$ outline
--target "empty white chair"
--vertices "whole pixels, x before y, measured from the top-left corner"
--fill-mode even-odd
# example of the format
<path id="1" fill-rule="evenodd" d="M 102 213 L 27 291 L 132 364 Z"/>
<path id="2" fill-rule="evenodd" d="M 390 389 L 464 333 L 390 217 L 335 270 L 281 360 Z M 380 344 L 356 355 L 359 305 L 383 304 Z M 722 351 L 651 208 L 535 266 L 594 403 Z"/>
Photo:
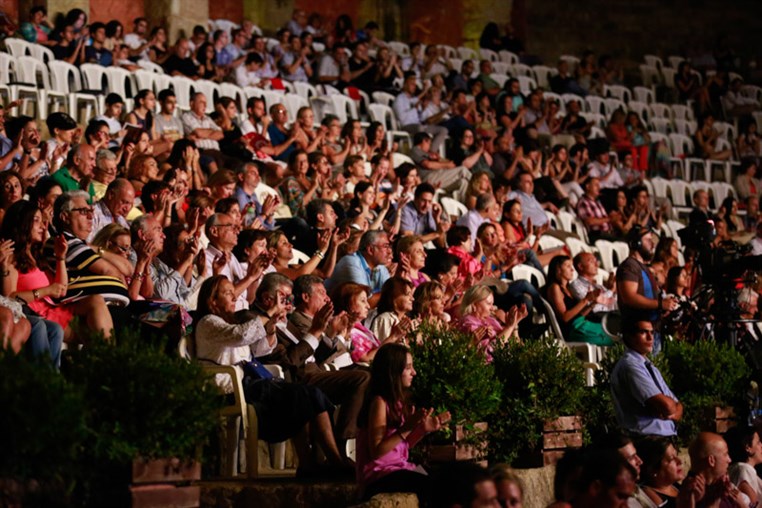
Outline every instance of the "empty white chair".
<path id="1" fill-rule="evenodd" d="M 289 93 L 285 94 L 283 102 L 288 112 L 289 123 L 296 120 L 299 109 L 303 107 L 310 107 L 309 102 L 303 97 L 297 94 Z"/>
<path id="2" fill-rule="evenodd" d="M 498 53 L 492 50 L 485 48 L 480 48 L 480 53 L 481 59 L 490 61 L 495 62 L 500 60 Z"/>
<path id="3" fill-rule="evenodd" d="M 667 59 L 670 65 L 673 69 L 677 70 L 681 62 L 685 60 L 685 58 L 680 56 L 669 56 Z"/>
<path id="4" fill-rule="evenodd" d="M 614 252 L 616 258 L 614 263 L 616 267 L 623 262 L 629 255 L 629 246 L 627 243 L 620 241 L 611 242 Z"/>
<path id="5" fill-rule="evenodd" d="M 647 65 L 654 67 L 658 69 L 662 69 L 663 65 L 663 62 L 661 58 L 655 55 L 644 55 L 644 61 L 645 61 Z"/>
<path id="6" fill-rule="evenodd" d="M 311 97 L 316 97 L 320 95 L 318 91 L 314 86 L 309 83 L 303 82 L 293 82 L 295 92 L 304 98 L 309 101 Z"/>
<path id="7" fill-rule="evenodd" d="M 501 50 L 498 54 L 501 61 L 513 65 L 519 63 L 519 57 L 515 53 L 505 50 Z"/>
<path id="8" fill-rule="evenodd" d="M 522 75 L 518 75 L 517 78 L 519 82 L 521 91 L 523 94 L 528 95 L 534 91 L 538 87 L 534 79 L 530 77 Z"/>
<path id="9" fill-rule="evenodd" d="M 138 86 L 135 74 L 117 66 L 111 66 L 106 68 L 106 74 L 108 85 L 108 91 L 119 94 L 125 101 L 125 109 L 129 111 L 131 108 L 132 102 L 131 98 L 138 93 Z M 150 75 L 151 73 L 145 73 Z"/>
<path id="10" fill-rule="evenodd" d="M 634 100 L 648 104 L 650 103 L 655 102 L 655 94 L 652 88 L 648 87 L 641 86 L 637 86 L 633 88 L 633 96 Z"/>
<path id="11" fill-rule="evenodd" d="M 675 179 L 668 181 L 668 185 L 674 209 L 679 213 L 683 212 L 687 212 L 691 209 L 688 205 L 690 199 L 691 189 L 690 185 L 685 181 L 678 179 Z"/>
<path id="12" fill-rule="evenodd" d="M 139 66 L 148 71 L 160 74 L 164 74 L 163 68 L 157 64 L 148 60 L 139 60 L 138 63 Z"/>
<path id="13" fill-rule="evenodd" d="M 649 123 L 652 129 L 662 134 L 667 135 L 671 133 L 672 129 L 672 123 L 670 119 L 664 118 L 652 118 Z"/>
<path id="14" fill-rule="evenodd" d="M 559 60 L 562 60 L 568 63 L 570 68 L 569 70 L 572 71 L 577 67 L 580 61 L 580 58 L 572 55 L 564 54 L 559 57 Z"/>
<path id="15" fill-rule="evenodd" d="M 719 208 L 723 200 L 730 196 L 736 196 L 735 188 L 731 184 L 724 182 L 711 182 L 711 188 L 712 194 L 714 197 L 715 208 Z"/>
<path id="16" fill-rule="evenodd" d="M 692 139 L 688 136 L 675 133 L 669 135 L 671 151 L 674 158 L 682 159 L 684 172 L 683 174 L 686 179 L 690 181 L 694 180 L 699 176 L 703 177 L 706 181 L 711 181 L 708 175 L 709 167 L 703 159 L 692 157 L 694 150 L 694 145 Z"/>
<path id="17" fill-rule="evenodd" d="M 697 122 L 689 120 L 679 119 L 674 119 L 675 132 L 687 136 L 692 136 L 697 130 Z"/>
<path id="18" fill-rule="evenodd" d="M 180 112 L 185 112 L 190 111 L 191 92 L 193 87 L 194 82 L 189 78 L 182 76 L 172 77 L 172 87 L 175 93 L 177 104 L 177 110 Z M 211 102 L 209 98 L 207 98 L 207 102 Z"/>
<path id="19" fill-rule="evenodd" d="M 650 178 L 650 183 L 653 189 L 653 196 L 663 198 L 669 197 L 667 195 L 668 184 L 668 180 L 660 177 Z"/>
<path id="20" fill-rule="evenodd" d="M 8 51 L 13 57 L 17 58 L 30 55 L 30 43 L 23 39 L 13 37 L 9 37 L 5 39 L 5 44 Z"/>
<path id="21" fill-rule="evenodd" d="M 387 41 L 387 46 L 399 56 L 410 56 L 410 51 L 409 47 L 406 43 L 397 41 Z"/>
<path id="22" fill-rule="evenodd" d="M 605 102 L 603 98 L 591 95 L 584 98 L 588 113 L 589 112 L 597 114 L 602 114 L 604 111 L 604 102 Z"/>
<path id="23" fill-rule="evenodd" d="M 349 97 L 342 94 L 333 94 L 328 96 L 330 103 L 331 113 L 337 116 L 342 124 L 344 124 L 350 119 L 358 119 L 359 117 L 357 110 L 357 105 L 355 101 Z"/>
<path id="24" fill-rule="evenodd" d="M 478 56 L 475 50 L 462 46 L 457 48 L 457 52 L 459 57 L 464 60 L 478 60 Z"/>
<path id="25" fill-rule="evenodd" d="M 511 270 L 511 274 L 514 281 L 520 280 L 524 280 L 532 283 L 535 287 L 540 288 L 546 284 L 545 276 L 543 272 L 531 266 L 524 264 L 515 265 Z"/>
<path id="26" fill-rule="evenodd" d="M 669 88 L 675 88 L 675 79 L 676 69 L 666 67 L 661 68 L 662 78 L 665 86 Z"/>
<path id="27" fill-rule="evenodd" d="M 458 51 L 453 47 L 448 45 L 438 45 L 438 46 L 444 53 L 444 57 L 449 59 L 450 58 L 455 58 L 459 57 Z"/>
<path id="28" fill-rule="evenodd" d="M 490 76 L 494 81 L 498 83 L 498 84 L 501 89 L 510 78 L 508 75 L 504 74 L 492 73 L 494 74 L 490 74 Z M 523 89 L 522 87 L 522 93 L 525 93 Z M 529 78 L 524 78 L 527 79 Z"/>
<path id="29" fill-rule="evenodd" d="M 642 82 L 645 87 L 650 87 L 655 86 L 660 84 L 660 75 L 659 71 L 656 67 L 645 64 L 641 64 L 639 67 L 641 75 Z"/>
<path id="30" fill-rule="evenodd" d="M 650 103 L 649 108 L 650 118 L 664 118 L 671 119 L 672 117 L 670 106 L 666 104 L 660 103 Z"/>
<path id="31" fill-rule="evenodd" d="M 604 85 L 604 96 L 615 98 L 627 103 L 632 99 L 632 93 L 628 87 L 620 85 Z"/>
<path id="32" fill-rule="evenodd" d="M 600 255 L 601 261 L 601 265 L 604 270 L 611 271 L 615 269 L 614 260 L 614 250 L 612 241 L 602 240 L 597 240 L 595 243 L 595 247 L 597 248 Z"/>
<path id="33" fill-rule="evenodd" d="M 735 127 L 731 124 L 727 122 L 720 121 L 716 121 L 713 126 L 718 132 L 721 138 L 728 141 L 733 141 L 736 137 L 736 131 Z M 716 148 L 719 150 L 721 149 L 718 147 Z"/>
<path id="34" fill-rule="evenodd" d="M 467 207 L 462 203 L 452 198 L 443 195 L 440 199 L 440 203 L 442 206 L 443 211 L 447 213 L 454 220 L 456 220 L 469 211 L 468 210 Z"/>
<path id="35" fill-rule="evenodd" d="M 387 106 L 391 108 L 395 99 L 394 95 L 386 92 L 381 91 L 377 91 L 372 93 L 373 102 Z"/>
<path id="36" fill-rule="evenodd" d="M 572 232 L 572 225 L 574 220 L 574 216 L 570 213 L 563 210 L 559 210 L 559 211 L 556 215 L 560 223 L 561 230 L 568 232 Z"/>
<path id="37" fill-rule="evenodd" d="M 537 82 L 538 86 L 546 90 L 550 88 L 550 80 L 551 76 L 557 74 L 557 70 L 553 69 L 552 67 L 541 65 L 536 65 L 531 67 L 533 74 L 534 78 Z"/>
<path id="38" fill-rule="evenodd" d="M 155 77 L 159 74 L 143 69 L 138 69 L 132 73 L 136 83 L 137 87 L 137 91 L 145 89 L 150 89 L 155 91 Z"/>
<path id="39" fill-rule="evenodd" d="M 525 64 L 517 63 L 511 66 L 511 74 L 515 77 L 521 76 L 532 77 L 535 75 L 531 67 Z"/>
<path id="40" fill-rule="evenodd" d="M 54 53 L 48 48 L 40 44 L 30 44 L 28 48 L 29 52 L 32 57 L 42 61 L 44 64 L 56 59 Z"/>
<path id="41" fill-rule="evenodd" d="M 570 236 L 564 240 L 566 244 L 569 249 L 572 258 L 581 252 L 592 252 L 592 248 L 583 241 L 579 239 Z"/>
<path id="42" fill-rule="evenodd" d="M 93 94 L 82 92 L 82 80 L 78 69 L 72 65 L 60 60 L 55 60 L 47 64 L 51 74 L 49 89 L 62 96 L 67 98 L 68 113 L 78 121 L 78 106 L 80 102 L 84 102 L 86 107 L 85 112 L 87 118 L 90 118 L 91 107 L 97 111 L 99 106 L 99 102 L 97 96 Z"/>

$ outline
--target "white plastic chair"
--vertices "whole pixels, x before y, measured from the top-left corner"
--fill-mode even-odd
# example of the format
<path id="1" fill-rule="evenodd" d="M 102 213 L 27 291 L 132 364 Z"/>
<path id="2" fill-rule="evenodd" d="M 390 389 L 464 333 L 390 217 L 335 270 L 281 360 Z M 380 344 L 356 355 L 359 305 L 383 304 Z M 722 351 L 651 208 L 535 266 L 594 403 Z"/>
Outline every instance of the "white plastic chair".
<path id="1" fill-rule="evenodd" d="M 79 104 L 85 102 L 85 116 L 89 119 L 93 110 L 98 111 L 99 104 L 97 96 L 91 93 L 81 92 L 82 88 L 82 81 L 79 72 L 76 67 L 61 60 L 54 60 L 48 64 L 51 76 L 51 91 L 59 96 L 63 99 L 69 113 L 74 119 L 78 120 Z"/>
<path id="2" fill-rule="evenodd" d="M 652 118 L 649 123 L 652 129 L 656 131 L 665 135 L 668 135 L 672 132 L 673 128 L 671 120 L 664 118 Z"/>
<path id="3" fill-rule="evenodd" d="M 661 70 L 662 78 L 665 86 L 671 89 L 675 89 L 675 81 L 676 69 L 671 68 L 667 67 L 663 67 Z"/>
<path id="4" fill-rule="evenodd" d="M 604 96 L 618 99 L 628 104 L 632 98 L 632 92 L 628 87 L 620 85 L 604 85 Z"/>
<path id="5" fill-rule="evenodd" d="M 410 56 L 410 50 L 408 44 L 398 41 L 389 41 L 386 43 L 389 48 L 400 56 Z"/>
<path id="6" fill-rule="evenodd" d="M 183 76 L 175 76 L 171 78 L 172 83 L 172 87 L 175 93 L 177 103 L 176 108 L 180 113 L 190 111 L 191 93 L 194 84 L 193 80 Z M 211 102 L 211 98 L 207 97 L 207 103 Z"/>
<path id="7" fill-rule="evenodd" d="M 572 227 L 574 219 L 574 215 L 570 213 L 560 209 L 556 215 L 560 224 L 561 230 L 568 232 L 572 232 Z"/>
<path id="8" fill-rule="evenodd" d="M 649 108 L 650 118 L 664 118 L 671 119 L 672 115 L 671 110 L 669 105 L 661 103 L 650 103 Z"/>
<path id="9" fill-rule="evenodd" d="M 31 44 L 23 39 L 13 37 L 9 37 L 5 39 L 5 44 L 9 54 L 16 58 L 26 56 L 30 54 L 30 48 Z"/>
<path id="10" fill-rule="evenodd" d="M 309 83 L 301 82 L 294 82 L 294 86 L 295 92 L 304 98 L 309 101 L 311 97 L 317 97 L 320 95 L 316 87 L 315 87 Z"/>
<path id="11" fill-rule="evenodd" d="M 55 56 L 53 52 L 48 48 L 40 44 L 29 44 L 29 50 L 30 56 L 39 60 L 45 63 L 55 60 Z"/>
<path id="12" fill-rule="evenodd" d="M 289 265 L 306 264 L 311 258 L 306 254 L 296 249 L 292 249 L 292 257 L 290 261 L 289 260 Z"/>
<path id="13" fill-rule="evenodd" d="M 158 74 L 164 74 L 163 68 L 159 65 L 149 60 L 138 60 L 138 65 L 144 69 Z"/>
<path id="14" fill-rule="evenodd" d="M 371 94 L 373 102 L 387 106 L 391 108 L 396 96 L 389 93 L 381 91 L 376 91 Z"/>
<path id="15" fill-rule="evenodd" d="M 215 100 L 219 99 L 222 95 L 221 90 L 219 85 L 209 80 L 195 80 L 192 86 L 195 93 L 203 93 L 207 100 L 205 114 L 211 114 L 215 109 Z"/>
<path id="16" fill-rule="evenodd" d="M 501 61 L 513 65 L 519 63 L 519 56 L 514 53 L 507 50 L 500 50 L 498 54 Z"/>
<path id="17" fill-rule="evenodd" d="M 455 48 L 460 58 L 464 60 L 478 60 L 478 56 L 475 50 L 473 49 L 461 46 L 462 47 Z"/>
<path id="18" fill-rule="evenodd" d="M 531 266 L 524 264 L 515 265 L 511 270 L 511 274 L 514 281 L 521 280 L 527 281 L 533 284 L 536 288 L 540 288 L 544 286 L 546 282 L 545 275 L 543 272 Z"/>
<path id="19" fill-rule="evenodd" d="M 283 102 L 288 112 L 289 121 L 292 122 L 296 120 L 299 109 L 303 107 L 310 107 L 309 102 L 303 97 L 297 94 L 289 93 L 286 93 L 283 99 Z"/>
<path id="20" fill-rule="evenodd" d="M 623 262 L 629 255 L 629 246 L 627 243 L 620 241 L 611 242 L 616 258 L 614 265 L 617 266 Z"/>
<path id="21" fill-rule="evenodd" d="M 605 270 L 610 271 L 614 270 L 615 266 L 614 261 L 614 249 L 612 241 L 602 240 L 597 240 L 595 243 L 595 247 L 597 248 L 600 255 L 601 261 L 601 265 Z"/>
<path id="22" fill-rule="evenodd" d="M 440 203 L 443 209 L 451 218 L 454 216 L 455 220 L 468 212 L 467 207 L 462 203 L 452 198 L 443 195 L 440 199 Z"/>
<path id="23" fill-rule="evenodd" d="M 393 140 L 398 140 L 400 145 L 405 144 L 408 149 L 412 149 L 412 138 L 408 132 L 400 130 L 397 123 L 396 117 L 392 108 L 381 104 L 372 103 L 367 106 L 369 116 L 372 121 L 377 121 L 383 124 L 388 134 L 391 135 Z"/>
<path id="24" fill-rule="evenodd" d="M 673 205 L 673 207 L 678 214 L 688 212 L 692 209 L 688 206 L 691 190 L 690 185 L 685 181 L 678 179 L 673 179 L 668 182 L 668 185 Z"/>
<path id="25" fill-rule="evenodd" d="M 510 78 L 508 75 L 504 74 L 497 73 L 493 73 L 489 76 L 495 81 L 496 81 L 501 89 Z M 522 88 L 522 93 L 526 93 L 523 90 Z"/>
<path id="26" fill-rule="evenodd" d="M 640 86 L 635 86 L 633 89 L 633 96 L 634 100 L 648 104 L 654 102 L 655 102 L 655 94 L 652 88 L 648 87 Z"/>
<path id="27" fill-rule="evenodd" d="M 583 241 L 579 239 L 570 236 L 565 239 L 565 243 L 569 249 L 572 258 L 581 252 L 588 252 L 592 253 L 592 248 Z"/>
<path id="28" fill-rule="evenodd" d="M 574 71 L 574 69 L 578 66 L 580 62 L 580 58 L 573 55 L 564 54 L 560 55 L 559 60 L 566 61 L 569 65 L 570 71 Z"/>
<path id="29" fill-rule="evenodd" d="M 647 124 L 651 117 L 649 111 L 648 104 L 644 102 L 636 101 L 633 100 L 628 103 L 627 107 L 629 111 L 634 112 L 639 115 L 641 121 L 645 124 Z"/>
<path id="30" fill-rule="evenodd" d="M 116 66 L 106 67 L 106 75 L 108 83 L 108 91 L 119 94 L 124 100 L 129 100 L 138 92 L 138 86 L 136 73 L 133 73 L 123 68 Z"/>
<path id="31" fill-rule="evenodd" d="M 482 60 L 488 60 L 491 62 L 496 62 L 500 60 L 498 53 L 492 50 L 485 48 L 480 48 L 480 55 Z"/>
<path id="32" fill-rule="evenodd" d="M 235 84 L 224 82 L 219 85 L 219 89 L 222 96 L 232 98 L 236 103 L 240 115 L 245 118 L 246 116 L 246 108 L 247 98 L 242 88 Z"/>
<path id="33" fill-rule="evenodd" d="M 660 75 L 659 71 L 656 67 L 645 64 L 641 64 L 639 67 L 641 75 L 642 82 L 644 86 L 648 87 L 657 86 L 660 84 Z"/>
<path id="34" fill-rule="evenodd" d="M 71 98 L 77 94 L 67 97 L 68 91 L 64 91 L 54 86 L 51 77 L 52 71 L 41 61 L 30 56 L 22 56 L 17 59 L 17 77 L 20 82 L 28 85 L 11 85 L 12 90 L 15 89 L 15 99 L 26 97 L 36 101 L 40 119 L 47 119 L 49 101 L 53 99 L 64 104 L 72 104 L 76 105 L 76 99 Z M 76 79 L 79 80 L 79 72 L 72 66 Z M 70 108 L 70 114 L 75 117 L 74 108 Z"/>
<path id="35" fill-rule="evenodd" d="M 676 56 L 672 55 L 674 56 L 669 56 L 667 59 L 671 67 L 677 70 L 681 62 L 685 60 L 685 58 L 681 56 Z"/>
<path id="36" fill-rule="evenodd" d="M 674 119 L 675 132 L 687 136 L 692 136 L 697 130 L 697 122 L 691 120 L 679 119 Z"/>

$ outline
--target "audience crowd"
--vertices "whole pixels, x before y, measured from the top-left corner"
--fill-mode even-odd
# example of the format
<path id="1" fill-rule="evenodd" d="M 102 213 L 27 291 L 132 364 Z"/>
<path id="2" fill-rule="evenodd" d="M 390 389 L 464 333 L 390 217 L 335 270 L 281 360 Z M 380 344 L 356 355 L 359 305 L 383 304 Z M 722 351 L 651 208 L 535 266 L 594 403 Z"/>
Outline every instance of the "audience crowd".
<path id="1" fill-rule="evenodd" d="M 332 31 L 320 15 L 299 11 L 271 40 L 249 21 L 231 30 L 196 26 L 191 37 L 169 42 L 165 28 L 138 17 L 128 33 L 118 21 L 88 23 L 87 14 L 75 8 L 53 29 L 44 7 L 33 7 L 17 34 L 71 65 L 118 66 L 132 73 L 144 67 L 195 80 L 186 107 L 177 88 L 131 90 L 129 98 L 107 90 L 104 109 L 80 127 L 78 111 L 55 111 L 40 119 L 28 115 L 27 103 L 16 101 L 0 106 L 0 324 L 5 346 L 59 364 L 62 348 L 82 346 L 98 334 L 109 341 L 116 328 L 138 323 L 147 335 L 159 333 L 177 342 L 193 327 L 192 341 L 197 359 L 244 367 L 246 399 L 256 406 L 262 439 L 276 442 L 294 436 L 302 475 L 320 472 L 308 450 L 310 438 L 321 445 L 329 468 L 347 468 L 346 441 L 357 437 L 357 479 L 366 494 L 403 490 L 436 500 L 440 482 L 462 506 L 521 506 L 523 487 L 510 470 L 498 467 L 491 473 L 468 466 L 431 480 L 407 458 L 410 447 L 449 421 L 449 414 L 410 407 L 405 395 L 415 376 L 414 360 L 405 347 L 408 335 L 424 321 L 469 332 L 490 361 L 494 344 L 535 340 L 557 321 L 564 340 L 604 347 L 614 343 L 602 321 L 610 312 L 622 316 L 626 354 L 611 374 L 616 418 L 627 435 L 563 457 L 556 477 L 556 502 L 576 506 L 709 506 L 719 502 L 749 508 L 760 499 L 762 482 L 752 468 L 762 460 L 759 434 L 744 429 L 727 438 L 702 433 L 690 447 L 691 472 L 684 472 L 671 442 L 683 408 L 648 358 L 660 350 L 664 335 L 696 339 L 680 320 L 709 314 L 689 304 L 704 284 L 696 247 L 683 247 L 670 224 L 680 219 L 677 198 L 657 193 L 652 178 L 687 176 L 688 162 L 670 160 L 670 147 L 643 115 L 623 102 L 602 123 L 604 109 L 583 112 L 625 81 L 623 71 L 612 57 L 585 52 L 573 65 L 564 58 L 548 74 L 548 90 L 496 71 L 490 52 L 510 51 L 518 60 L 513 70 L 540 63 L 509 30 L 504 37 L 492 22 L 481 36 L 482 59 L 459 59 L 443 46 L 384 42 L 374 21 L 355 31 L 349 16 L 340 17 Z M 694 186 L 688 227 L 713 226 L 715 247 L 749 245 L 749 255 L 762 255 L 759 166 L 762 150 L 752 115 L 761 104 L 743 94 L 730 50 L 696 70 L 684 59 L 675 76 L 674 99 L 701 119 L 691 135 L 699 159 L 740 162 L 729 194 L 721 199 L 706 186 Z M 745 319 L 758 319 L 758 285 L 743 289 L 738 300 Z M 602 270 L 606 246 L 626 244 L 615 272 Z M 715 119 L 738 122 L 737 139 L 723 145 Z M 330 107 L 332 93 L 355 103 L 357 119 Z M 288 383 L 274 382 L 261 364 L 280 364 Z M 246 97 L 228 96 L 207 82 L 238 85 Z M 288 97 L 302 86 L 315 96 L 295 107 Z M 380 104 L 395 123 L 378 122 L 372 111 Z M 219 374 L 217 382 L 226 393 L 234 387 Z M 759 341 L 760 330 L 750 325 L 746 331 Z"/>

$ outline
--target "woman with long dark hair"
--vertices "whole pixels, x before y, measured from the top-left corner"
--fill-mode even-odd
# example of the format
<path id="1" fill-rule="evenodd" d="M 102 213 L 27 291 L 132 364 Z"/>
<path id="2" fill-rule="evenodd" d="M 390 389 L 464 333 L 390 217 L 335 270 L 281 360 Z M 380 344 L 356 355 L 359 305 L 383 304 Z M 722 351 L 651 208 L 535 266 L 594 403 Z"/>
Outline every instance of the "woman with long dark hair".
<path id="1" fill-rule="evenodd" d="M 364 499 L 370 499 L 373 495 L 384 492 L 411 492 L 417 495 L 422 504 L 429 498 L 430 478 L 420 467 L 408 461 L 409 449 L 417 444 L 426 434 L 437 431 L 452 419 L 448 411 L 435 416 L 432 409 L 415 409 L 409 399 L 409 393 L 415 374 L 412 356 L 404 345 L 388 344 L 379 348 L 371 367 L 371 380 L 363 407 L 358 418 L 359 431 L 357 439 L 357 477 Z"/>

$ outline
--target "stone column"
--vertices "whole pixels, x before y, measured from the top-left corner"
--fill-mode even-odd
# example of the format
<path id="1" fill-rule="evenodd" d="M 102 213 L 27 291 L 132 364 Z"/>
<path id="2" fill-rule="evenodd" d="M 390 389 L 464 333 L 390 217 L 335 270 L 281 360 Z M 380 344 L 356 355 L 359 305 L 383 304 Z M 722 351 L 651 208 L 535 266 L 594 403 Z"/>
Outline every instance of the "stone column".
<path id="1" fill-rule="evenodd" d="M 177 38 L 181 35 L 188 37 L 192 36 L 192 30 L 195 25 L 207 26 L 209 11 L 209 0 L 152 0 L 145 2 L 145 15 L 150 21 L 152 26 L 159 24 L 166 27 L 170 45 L 174 44 Z"/>
<path id="2" fill-rule="evenodd" d="M 294 0 L 265 1 L 259 0 L 243 0 L 243 11 L 244 19 L 250 20 L 256 25 L 266 32 L 273 32 L 288 22 L 291 18 L 295 4 Z"/>

